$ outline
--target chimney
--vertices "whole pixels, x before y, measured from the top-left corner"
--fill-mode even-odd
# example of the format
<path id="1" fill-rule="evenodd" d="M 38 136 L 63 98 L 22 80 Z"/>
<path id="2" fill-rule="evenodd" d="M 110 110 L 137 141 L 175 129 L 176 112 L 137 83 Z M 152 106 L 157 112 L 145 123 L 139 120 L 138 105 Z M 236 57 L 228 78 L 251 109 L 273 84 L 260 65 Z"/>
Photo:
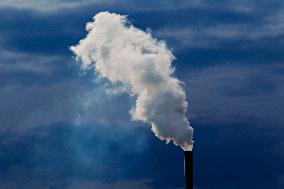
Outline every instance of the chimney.
<path id="1" fill-rule="evenodd" d="M 191 151 L 184 151 L 184 169 L 185 185 L 185 189 L 193 189 L 193 152 Z"/>

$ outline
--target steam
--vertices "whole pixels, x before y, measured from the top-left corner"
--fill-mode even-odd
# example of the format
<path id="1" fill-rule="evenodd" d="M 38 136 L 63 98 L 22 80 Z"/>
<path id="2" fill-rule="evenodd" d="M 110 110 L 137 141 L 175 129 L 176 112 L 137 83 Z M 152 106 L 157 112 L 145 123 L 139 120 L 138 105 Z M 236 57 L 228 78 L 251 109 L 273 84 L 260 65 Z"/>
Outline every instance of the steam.
<path id="1" fill-rule="evenodd" d="M 186 113 L 188 105 L 185 93 L 179 80 L 173 77 L 174 69 L 171 64 L 174 58 L 174 56 L 163 41 L 159 41 L 153 38 L 149 32 L 145 32 L 131 25 L 127 20 L 127 16 L 106 12 L 100 12 L 93 17 L 94 21 L 87 23 L 86 30 L 89 32 L 85 39 L 80 40 L 79 44 L 70 48 L 76 54 L 76 59 L 82 61 L 82 69 L 92 69 L 101 76 L 106 78 L 115 84 L 119 83 L 124 85 L 125 91 L 131 95 L 136 97 L 136 102 L 130 111 L 133 120 L 139 120 L 151 124 L 151 128 L 154 133 L 159 139 L 164 140 L 168 143 L 172 141 L 175 144 L 180 146 L 185 150 L 192 150 L 193 142 L 192 138 L 193 132 L 186 117 Z"/>

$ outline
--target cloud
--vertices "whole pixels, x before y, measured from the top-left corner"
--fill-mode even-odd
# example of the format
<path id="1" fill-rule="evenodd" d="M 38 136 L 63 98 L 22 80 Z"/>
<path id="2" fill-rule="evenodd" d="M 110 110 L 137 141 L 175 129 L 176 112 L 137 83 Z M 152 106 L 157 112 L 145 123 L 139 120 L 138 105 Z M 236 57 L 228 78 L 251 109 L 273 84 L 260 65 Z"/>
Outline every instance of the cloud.
<path id="1" fill-rule="evenodd" d="M 156 31 L 156 35 L 165 38 L 171 38 L 178 41 L 183 47 L 198 47 L 196 48 L 205 47 L 218 47 L 218 43 L 221 43 L 225 41 L 246 40 L 256 40 L 265 38 L 281 36 L 283 33 L 284 28 L 284 24 L 281 20 L 284 15 L 281 11 L 276 14 L 268 17 L 264 19 L 263 23 L 259 23 L 258 25 L 248 23 L 238 24 L 225 23 L 211 26 L 207 26 L 203 28 L 197 28 L 193 26 L 192 27 L 168 28 L 160 29 Z"/>
<path id="2" fill-rule="evenodd" d="M 63 58 L 65 57 L 55 56 L 48 56 L 32 54 L 29 54 L 18 52 L 9 51 L 2 49 L 0 53 L 0 75 L 3 74 L 7 75 L 8 74 L 16 73 L 21 72 L 28 72 L 36 74 L 42 74 L 47 76 L 57 69 L 55 62 L 59 64 L 67 60 Z"/>
<path id="3" fill-rule="evenodd" d="M 156 0 L 152 1 L 148 0 L 143 1 L 133 0 L 116 1 L 114 0 L 86 0 L 82 1 L 72 0 L 51 0 L 47 1 L 41 0 L 2 0 L 0 3 L 0 7 L 7 8 L 27 9 L 40 11 L 47 12 L 51 12 L 60 10 L 65 9 L 73 9 L 82 7 L 87 6 L 94 6 L 98 5 L 111 8 L 119 6 L 126 10 L 145 11 L 150 11 L 169 10 L 182 9 L 190 7 L 203 7 L 208 4 L 200 0 L 196 0 L 190 1 L 182 0 L 176 1 L 166 0 L 162 1 Z M 154 5 L 159 5 L 158 8 Z M 139 4 L 139 6 L 136 5 Z"/>
<path id="4" fill-rule="evenodd" d="M 79 125 L 87 124 L 112 125 L 120 125 L 125 127 L 136 125 L 138 123 L 131 122 L 127 112 L 130 106 L 129 97 L 124 95 L 109 96 L 107 93 L 108 87 L 104 85 L 100 86 L 95 84 L 91 87 L 83 86 L 80 80 L 70 79 L 55 83 L 51 83 L 47 85 L 25 85 L 15 82 L 8 82 L 0 91 L 1 98 L 0 101 L 1 108 L 0 109 L 0 119 L 2 124 L 0 130 L 0 135 L 6 135 L 11 134 L 20 136 L 25 135 L 35 128 L 49 125 L 60 122 L 67 123 L 71 123 Z"/>
<path id="5" fill-rule="evenodd" d="M 100 3 L 104 1 L 100 0 L 86 0 L 82 1 L 70 0 L 51 0 L 47 1 L 43 0 L 2 0 L 0 3 L 0 7 L 7 8 L 27 9 L 29 9 L 41 11 L 54 11 L 62 9 L 69 9 L 76 8 L 82 6 L 87 5 L 91 3 Z M 110 1 L 112 0 L 107 0 Z"/>
<path id="6" fill-rule="evenodd" d="M 170 173 L 166 172 L 169 161 L 172 161 L 171 156 L 175 159 L 183 157 L 181 151 L 176 148 L 171 149 L 172 152 L 179 152 L 180 156 L 174 156 L 170 154 L 158 163 L 156 162 L 158 157 L 162 157 L 161 153 L 166 153 L 168 148 L 163 144 L 150 135 L 149 131 L 144 127 L 136 127 L 126 128 L 113 126 L 109 127 L 94 125 L 83 125 L 79 126 L 70 124 L 60 123 L 38 128 L 33 128 L 33 132 L 19 140 L 11 140 L 15 135 L 10 135 L 0 136 L 0 144 L 1 150 L 0 154 L 1 168 L 0 186 L 3 188 L 7 187 L 20 188 L 23 182 L 27 188 L 31 188 L 44 186 L 48 188 L 73 188 L 79 185 L 85 188 L 93 186 L 109 187 L 113 186 L 117 187 L 152 188 L 163 188 L 161 187 L 154 187 L 154 181 L 160 182 L 163 179 L 162 185 L 175 186 L 175 178 L 164 182 L 164 178 Z M 178 175 L 182 175 L 182 164 L 179 160 L 179 169 L 172 170 L 170 174 L 176 171 Z M 154 151 L 159 152 L 160 155 L 152 156 Z M 143 157 L 143 170 L 141 166 L 141 157 Z M 161 172 L 152 171 L 158 167 Z M 163 147 L 156 150 L 157 145 L 161 145 Z M 148 177 L 154 180 L 143 179 Z M 151 147 L 151 152 L 148 151 Z"/>
<path id="7" fill-rule="evenodd" d="M 0 119 L 2 120 L 2 124 L 0 132 L 2 134 L 9 132 L 15 133 L 28 132 L 29 128 L 31 128 L 35 126 L 49 124 L 53 122 L 57 122 L 70 120 L 74 115 L 74 110 L 71 104 L 71 100 L 74 94 L 74 87 L 66 82 L 48 86 L 34 86 L 30 87 L 14 84 L 10 86 L 5 87 L 0 90 L 1 97 L 0 101 L 1 107 L 0 111 L 1 113 Z"/>
<path id="8" fill-rule="evenodd" d="M 259 40 L 265 41 L 254 46 L 254 48 L 262 47 L 276 38 L 281 38 L 283 34 L 284 25 L 282 21 L 284 11 L 282 2 L 278 1 L 267 2 L 263 1 L 245 1 L 219 1 L 212 6 L 209 1 L 202 1 L 204 8 L 193 10 L 187 14 L 176 15 L 179 17 L 187 17 L 186 22 L 177 20 L 169 23 L 160 24 L 162 26 L 155 29 L 154 34 L 158 37 L 166 39 L 172 44 L 176 51 L 183 50 L 189 48 L 207 48 L 211 49 L 222 48 L 222 45 L 228 47 L 231 43 L 233 48 L 236 44 L 242 47 L 249 47 L 249 45 L 253 46 Z M 263 7 L 267 7 L 264 11 Z"/>
<path id="9" fill-rule="evenodd" d="M 87 13 L 82 15 L 77 12 L 73 11 L 68 12 L 55 12 L 43 14 L 36 12 L 25 10 L 5 9 L 1 9 L 0 14 L 1 20 L 3 24 L 1 25 L 0 32 L 1 37 L 0 42 L 1 42 L 0 49 L 6 51 L 12 51 L 18 53 L 23 53 L 30 54 L 58 56 L 63 57 L 70 57 L 70 53 L 67 47 L 76 41 L 83 33 L 80 29 L 85 24 L 80 20 L 89 15 Z M 71 15 L 77 17 L 73 19 L 68 19 Z"/>
<path id="10" fill-rule="evenodd" d="M 29 133 L 21 138 L 16 138 L 15 134 L 0 135 L 0 145 L 2 150 L 0 153 L 0 159 L 2 163 L 1 168 L 1 174 L 0 183 L 4 183 L 7 180 L 12 180 L 16 183 L 29 178 L 30 181 L 40 180 L 44 182 L 51 179 L 55 182 L 64 178 L 69 178 L 73 181 L 78 180 L 77 176 L 82 178 L 92 178 L 92 180 L 100 180 L 107 177 L 115 180 L 124 177 L 130 173 L 128 169 L 136 165 L 134 162 L 139 158 L 139 154 L 146 151 L 150 146 L 146 145 L 148 138 L 146 131 L 143 127 L 133 127 L 129 128 L 112 126 L 112 127 L 103 126 L 98 124 L 93 124 L 77 125 L 65 123 L 57 123 L 49 125 L 30 129 Z M 16 180 L 12 175 L 18 175 Z"/>
<path id="11" fill-rule="evenodd" d="M 189 4 L 188 1 L 183 0 L 179 0 L 178 2 L 167 0 L 162 1 L 155 0 L 154 2 L 148 0 L 144 1 L 130 0 L 123 1 L 107 0 L 86 0 L 82 1 L 72 0 L 51 0 L 47 1 L 41 0 L 2 0 L 0 3 L 0 7 L 7 8 L 26 9 L 39 11 L 44 12 L 52 12 L 67 9 L 73 9 L 80 8 L 88 6 L 101 6 L 111 8 L 119 6 L 126 10 L 145 11 L 165 10 L 178 9 L 182 9 L 186 7 L 194 7 L 202 5 L 201 1 L 197 0 L 191 1 Z M 160 9 L 157 9 L 157 6 L 154 6 L 154 4 L 159 5 Z M 139 4 L 139 6 L 136 5 Z"/>
<path id="12" fill-rule="evenodd" d="M 119 12 L 127 12 L 131 17 L 131 21 L 145 29 L 149 26 L 153 31 L 153 36 L 159 38 L 166 39 L 168 46 L 174 48 L 175 52 L 201 48 L 206 49 L 226 48 L 227 49 L 238 47 L 243 48 L 258 48 L 273 44 L 273 46 L 281 47 L 281 40 L 272 40 L 276 38 L 281 38 L 283 29 L 282 23 L 283 11 L 280 1 L 273 1 L 269 3 L 262 1 L 255 2 L 247 1 L 219 1 L 213 5 L 208 1 L 162 1 L 156 2 L 160 6 L 153 6 L 155 3 L 149 1 L 143 2 L 132 1 L 120 2 L 118 7 L 118 2 L 100 3 L 94 0 L 94 6 L 76 7 L 82 13 L 80 15 L 76 9 L 71 9 L 52 12 L 48 12 L 44 14 L 27 10 L 3 9 L 0 13 L 4 23 L 0 29 L 2 46 L 6 49 L 23 51 L 31 53 L 35 52 L 45 54 L 70 55 L 65 47 L 73 44 L 85 34 L 82 29 L 84 24 L 94 12 L 110 9 Z M 250 11 L 242 11 L 234 10 L 235 7 L 249 7 Z M 43 2 L 52 4 L 53 1 L 36 1 L 32 3 L 39 3 Z M 49 7 L 47 6 L 34 6 L 35 9 Z M 68 4 L 69 1 L 61 1 L 59 2 Z M 21 3 L 15 3 L 15 5 L 21 5 Z M 166 9 L 173 9 L 170 12 Z M 19 24 L 18 20 L 23 20 Z M 43 33 L 41 28 L 45 28 Z M 262 7 L 266 7 L 265 11 Z M 140 8 L 144 10 L 136 10 Z"/>
<path id="13" fill-rule="evenodd" d="M 276 15 L 271 15 L 266 18 L 260 23 L 256 25 L 251 23 L 234 24 L 230 23 L 226 23 L 209 26 L 206 26 L 202 28 L 196 28 L 195 26 L 179 27 L 175 27 L 169 26 L 169 28 L 161 28 L 154 32 L 156 35 L 162 38 L 170 39 L 175 41 L 175 43 L 181 45 L 176 47 L 178 50 L 186 48 L 216 48 L 220 47 L 220 44 L 243 40 L 248 40 L 253 42 L 257 40 L 264 40 L 269 38 L 273 38 L 280 37 L 284 32 L 284 23 L 281 21 L 284 16 L 283 11 L 274 14 Z"/>
<path id="14" fill-rule="evenodd" d="M 0 84 L 0 92 L 1 96 L 0 101 L 1 106 L 0 111 L 1 112 L 0 119 L 1 121 L 0 136 L 7 132 L 16 133 L 21 133 L 36 125 L 42 125 L 50 123 L 54 121 L 65 121 L 61 118 L 68 115 L 69 111 L 63 111 L 63 109 L 69 107 L 69 100 L 73 98 L 71 93 L 68 101 L 65 97 L 67 91 L 73 90 L 69 84 L 75 81 L 68 78 L 61 69 L 64 65 L 64 61 L 68 61 L 66 58 L 58 56 L 48 56 L 33 54 L 29 54 L 4 50 L 2 50 L 0 54 L 0 77 L 2 78 Z"/>
<path id="15" fill-rule="evenodd" d="M 191 98 L 190 105 L 191 108 L 192 122 L 221 123 L 249 123 L 265 127 L 269 125 L 278 126 L 283 125 L 284 121 L 281 117 L 280 112 L 283 112 L 283 99 L 282 95 L 284 91 L 283 64 L 257 65 L 240 65 L 223 65 L 213 66 L 201 69 L 188 73 L 182 77 L 186 82 L 188 86 L 186 89 L 190 87 L 191 90 L 187 92 Z"/>
<path id="16" fill-rule="evenodd" d="M 20 137 L 29 133 L 31 129 L 60 122 L 81 124 L 92 123 L 103 125 L 115 124 L 116 125 L 134 125 L 137 123 L 131 123 L 127 112 L 130 105 L 129 97 L 124 95 L 116 95 L 115 97 L 109 95 L 110 88 L 115 91 L 108 83 L 101 81 L 101 83 L 95 83 L 90 80 L 88 75 L 81 75 L 77 73 L 79 69 L 76 65 L 74 61 L 63 56 L 51 55 L 31 54 L 2 50 L 0 54 L 0 75 L 1 79 L 0 86 L 0 106 L 0 117 L 1 123 L 0 136 L 11 134 Z M 74 63 L 72 67 L 70 62 Z M 91 87 L 88 83 L 92 83 Z M 73 71 L 77 72 L 75 75 Z"/>
<path id="17" fill-rule="evenodd" d="M 91 6 L 102 6 L 112 8 L 119 6 L 125 10 L 132 11 L 130 10 L 139 11 L 161 11 L 189 9 L 200 9 L 217 10 L 224 9 L 232 11 L 246 12 L 250 12 L 256 9 L 258 5 L 262 6 L 266 6 L 268 8 L 272 5 L 276 4 L 277 5 L 281 3 L 280 1 L 274 0 L 272 2 L 268 3 L 264 1 L 256 1 L 241 0 L 219 1 L 213 4 L 207 0 L 194 0 L 190 1 L 184 0 L 180 0 L 176 1 L 168 0 L 161 1 L 157 0 L 147 0 L 143 1 L 133 0 L 117 0 L 119 1 L 111 0 L 86 0 L 82 1 L 70 0 L 51 0 L 47 1 L 41 0 L 2 0 L 0 3 L 0 7 L 7 8 L 26 9 L 35 10 L 43 12 L 51 12 L 58 11 L 64 9 L 74 9 L 82 7 Z"/>

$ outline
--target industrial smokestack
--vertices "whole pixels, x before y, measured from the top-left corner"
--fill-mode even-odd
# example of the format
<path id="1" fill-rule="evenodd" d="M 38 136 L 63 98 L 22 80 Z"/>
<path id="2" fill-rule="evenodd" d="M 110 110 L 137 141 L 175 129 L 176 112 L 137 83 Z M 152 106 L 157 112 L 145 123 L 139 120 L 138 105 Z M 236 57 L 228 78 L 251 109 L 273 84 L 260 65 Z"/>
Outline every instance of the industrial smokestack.
<path id="1" fill-rule="evenodd" d="M 84 70 L 93 70 L 98 79 L 106 78 L 114 85 L 122 86 L 120 92 L 126 92 L 137 99 L 130 111 L 133 120 L 137 120 L 142 121 L 151 125 L 151 129 L 156 137 L 167 142 L 172 142 L 176 145 L 180 146 L 184 151 L 185 159 L 185 173 L 186 189 L 193 189 L 193 165 L 192 161 L 193 135 L 193 129 L 190 125 L 187 114 L 188 103 L 186 99 L 186 95 L 183 83 L 174 77 L 174 69 L 172 62 L 175 58 L 171 51 L 167 47 L 166 43 L 152 37 L 151 33 L 143 31 L 135 27 L 127 20 L 127 16 L 108 12 L 100 12 L 95 15 L 92 22 L 87 23 L 86 28 L 88 32 L 87 36 L 76 45 L 69 47 L 75 55 L 77 60 L 81 62 L 81 68 Z M 115 89 L 114 93 L 118 93 Z"/>
<path id="2" fill-rule="evenodd" d="M 185 185 L 185 189 L 193 189 L 193 152 L 191 151 L 184 151 L 184 169 Z"/>

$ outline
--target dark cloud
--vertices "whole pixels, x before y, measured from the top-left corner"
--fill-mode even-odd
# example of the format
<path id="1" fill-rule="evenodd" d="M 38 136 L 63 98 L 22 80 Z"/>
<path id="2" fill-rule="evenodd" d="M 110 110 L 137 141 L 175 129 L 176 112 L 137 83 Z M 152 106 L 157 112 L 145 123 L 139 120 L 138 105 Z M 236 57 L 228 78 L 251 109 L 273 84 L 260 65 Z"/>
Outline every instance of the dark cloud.
<path id="1" fill-rule="evenodd" d="M 231 65 L 217 66 L 213 66 L 205 68 L 200 68 L 194 71 L 188 72 L 181 71 L 179 72 L 182 77 L 182 80 L 186 81 L 186 88 L 188 93 L 190 105 L 190 115 L 193 122 L 197 121 L 214 123 L 217 122 L 251 123 L 253 125 L 258 125 L 280 127 L 284 122 L 280 115 L 283 110 L 282 96 L 284 88 L 282 74 L 277 71 L 283 68 L 282 64 L 258 65 Z"/>
<path id="2" fill-rule="evenodd" d="M 78 20 L 74 14 L 74 18 L 70 19 L 69 16 L 60 14 L 42 14 L 25 10 L 2 9 L 0 15 L 1 13 L 1 19 L 4 24 L 1 25 L 0 32 L 3 37 L 1 40 L 2 44 L 1 47 L 7 50 L 21 52 L 29 53 L 46 54 L 55 54 L 63 56 L 69 52 L 68 47 L 69 46 L 76 42 L 77 37 L 81 34 L 83 30 L 85 24 L 84 21 L 78 24 Z"/>
<path id="3" fill-rule="evenodd" d="M 283 157 L 283 153 L 279 153 L 279 150 L 283 148 L 279 148 L 279 144 L 283 143 L 281 136 L 283 133 L 283 129 L 279 128 L 275 129 L 271 128 L 258 129 L 252 128 L 250 124 L 245 123 L 241 125 L 227 124 L 223 125 L 219 124 L 217 125 L 211 124 L 211 128 L 207 126 L 196 125 L 195 139 L 196 138 L 195 150 L 197 165 L 196 165 L 198 172 L 196 176 L 197 184 L 202 188 L 246 188 L 267 188 L 271 187 L 280 189 L 283 186 L 278 182 L 279 176 L 283 171 L 283 164 L 281 160 Z M 272 174 L 267 174 L 268 172 Z"/>
<path id="4" fill-rule="evenodd" d="M 7 135 L 0 138 L 0 144 L 2 149 L 0 158 L 2 163 L 1 166 L 1 176 L 0 183 L 4 184 L 13 182 L 18 188 L 18 183 L 28 182 L 27 185 L 30 186 L 35 182 L 48 184 L 47 188 L 54 187 L 62 187 L 66 188 L 77 183 L 84 183 L 84 181 L 92 180 L 95 184 L 104 183 L 108 186 L 114 185 L 121 180 L 125 180 L 122 184 L 132 183 L 131 186 L 140 185 L 142 188 L 143 183 L 135 182 L 145 176 L 145 178 L 149 177 L 153 174 L 160 177 L 165 177 L 167 174 L 160 175 L 152 171 L 159 166 L 164 170 L 168 169 L 162 163 L 155 165 L 163 154 L 158 154 L 151 164 L 151 162 L 153 150 L 147 150 L 152 145 L 146 145 L 149 141 L 149 128 L 143 127 L 134 127 L 130 128 L 124 127 L 119 127 L 115 125 L 110 126 L 88 125 L 74 126 L 61 123 L 60 124 L 34 129 L 32 133 L 19 140 L 12 140 Z M 151 188 L 153 180 L 146 181 L 145 188 Z M 171 160 L 164 159 L 163 162 L 166 163 Z M 182 170 L 182 165 L 180 161 L 180 170 Z M 171 150 L 176 151 L 176 147 Z M 182 175 L 182 171 L 178 174 Z M 145 166 L 142 169 L 141 165 Z M 163 149 L 167 151 L 165 147 Z"/>
<path id="5" fill-rule="evenodd" d="M 129 15 L 130 19 L 134 25 L 142 29 L 151 28 L 155 36 L 166 40 L 171 48 L 172 46 L 176 52 L 191 52 L 190 57 L 195 57 L 197 61 L 202 61 L 197 56 L 208 57 L 216 57 L 219 62 L 218 57 L 239 59 L 244 58 L 240 61 L 254 61 L 254 54 L 263 55 L 256 60 L 265 61 L 263 58 L 276 58 L 274 61 L 283 60 L 280 52 L 283 47 L 282 41 L 283 31 L 282 21 L 283 14 L 282 3 L 279 1 L 252 3 L 245 1 L 236 1 L 222 2 L 222 7 L 218 3 L 213 6 L 209 6 L 207 1 L 200 1 L 190 2 L 180 1 L 177 6 L 171 6 L 172 2 L 160 3 L 162 4 L 158 10 L 154 4 L 147 1 L 139 4 L 149 8 L 138 12 L 135 0 L 118 6 L 114 3 L 105 4 L 97 2 L 93 5 L 79 7 L 78 9 L 72 8 L 54 12 L 43 12 L 31 11 L 34 9 L 2 9 L 1 16 L 3 23 L 0 28 L 0 32 L 2 36 L 2 45 L 7 49 L 32 53 L 57 54 L 71 56 L 67 47 L 77 43 L 85 34 L 84 28 L 87 21 L 90 21 L 93 15 L 100 11 L 107 10 Z M 247 7 L 251 11 L 239 11 L 237 7 Z M 172 7 L 171 12 L 166 8 Z M 261 7 L 266 6 L 265 10 Z M 236 57 L 240 54 L 244 55 Z"/>
<path id="6" fill-rule="evenodd" d="M 113 126 L 109 127 L 94 125 L 75 126 L 61 123 L 42 128 L 39 128 L 20 140 L 14 140 L 9 136 L 1 137 L 0 141 L 1 151 L 0 155 L 1 165 L 1 174 L 0 180 L 1 186 L 12 186 L 16 189 L 21 188 L 22 183 L 29 187 L 56 188 L 71 188 L 80 185 L 88 187 L 95 186 L 103 186 L 107 188 L 112 186 L 132 188 L 183 188 L 183 152 L 173 145 L 166 145 L 153 136 L 146 127 L 134 127 L 130 128 Z M 216 125 L 212 124 L 204 125 L 195 124 L 195 139 L 196 143 L 194 151 L 195 157 L 195 185 L 201 188 L 236 188 L 240 187 L 247 188 L 256 187 L 263 189 L 270 186 L 276 189 L 282 188 L 278 178 L 283 172 L 283 154 L 279 145 L 282 141 L 283 129 L 275 129 L 267 128 L 257 129 L 247 125 Z M 246 127 L 246 129 L 239 128 Z"/>

